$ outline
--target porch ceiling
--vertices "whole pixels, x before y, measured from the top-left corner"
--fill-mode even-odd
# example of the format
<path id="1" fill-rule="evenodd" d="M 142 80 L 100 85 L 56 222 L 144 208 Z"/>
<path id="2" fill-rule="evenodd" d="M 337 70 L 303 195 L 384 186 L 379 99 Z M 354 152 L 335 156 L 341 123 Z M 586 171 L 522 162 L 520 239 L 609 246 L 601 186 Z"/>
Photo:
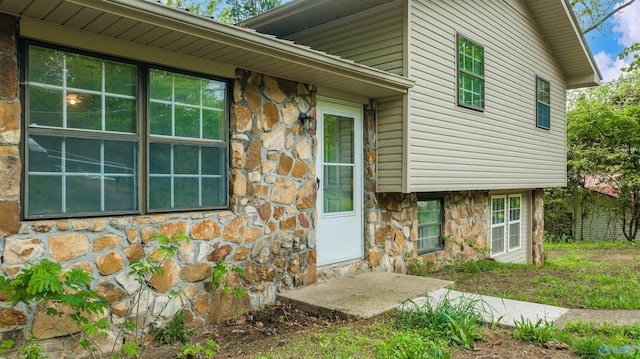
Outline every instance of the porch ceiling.
<path id="1" fill-rule="evenodd" d="M 12 14 L 36 23 L 64 27 L 141 46 L 170 51 L 213 62 L 212 66 L 219 63 L 263 73 L 278 77 L 334 89 L 370 98 L 376 98 L 405 93 L 413 83 L 406 78 L 372 68 L 344 59 L 238 26 L 219 22 L 181 10 L 144 0 L 0 0 L 0 13 Z M 135 60 L 136 53 L 132 53 L 130 57 Z M 107 54 L 110 49 L 103 49 Z"/>

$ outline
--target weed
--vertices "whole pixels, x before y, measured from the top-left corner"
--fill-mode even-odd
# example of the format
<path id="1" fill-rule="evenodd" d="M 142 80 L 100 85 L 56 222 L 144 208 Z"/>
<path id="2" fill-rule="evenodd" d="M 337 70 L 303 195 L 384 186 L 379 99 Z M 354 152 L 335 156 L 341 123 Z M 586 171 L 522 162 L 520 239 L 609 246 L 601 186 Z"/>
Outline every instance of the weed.
<path id="1" fill-rule="evenodd" d="M 405 302 L 403 310 L 397 314 L 396 324 L 399 329 L 403 328 L 429 331 L 434 337 L 445 339 L 458 346 L 468 348 L 474 346 L 475 341 L 483 338 L 479 323 L 483 320 L 483 314 L 488 315 L 489 311 L 485 307 L 485 303 L 478 299 L 467 297 L 451 298 L 448 293 L 438 302 L 431 300 L 425 300 L 424 304 L 420 305 L 412 301 Z"/>
<path id="2" fill-rule="evenodd" d="M 189 338 L 197 333 L 187 330 L 184 325 L 185 314 L 185 310 L 180 310 L 166 326 L 153 328 L 150 333 L 158 338 L 159 342 L 162 343 L 172 345 L 177 342 L 185 344 L 191 339 Z"/>
<path id="3" fill-rule="evenodd" d="M 521 316 L 520 320 L 515 320 L 515 329 L 513 333 L 513 338 L 521 340 L 530 341 L 538 345 L 541 345 L 549 341 L 557 341 L 558 337 L 557 333 L 559 329 L 553 324 L 545 320 L 539 319 L 534 323 L 527 319 Z"/>
<path id="4" fill-rule="evenodd" d="M 19 351 L 21 355 L 19 358 L 22 359 L 48 359 L 48 356 L 42 354 L 41 348 L 39 344 L 33 336 L 28 339 L 28 344 L 20 348 Z"/>
<path id="5" fill-rule="evenodd" d="M 213 358 L 216 350 L 220 349 L 220 345 L 212 339 L 206 339 L 205 345 L 200 344 L 192 345 L 183 345 L 181 349 L 182 349 L 182 353 L 177 355 L 177 358 L 185 358 L 192 359 L 201 357 L 208 358 Z"/>
<path id="6" fill-rule="evenodd" d="M 421 331 L 408 329 L 407 330 L 395 332 L 389 341 L 380 341 L 376 343 L 377 353 L 377 358 L 383 359 L 390 358 L 403 359 L 426 358 L 430 359 L 435 358 L 441 359 L 450 358 L 449 352 L 445 351 L 446 343 L 437 343 L 425 337 Z"/>
<path id="7" fill-rule="evenodd" d="M 245 272 L 241 267 L 232 267 L 228 268 L 225 264 L 223 260 L 219 259 L 213 267 L 212 278 L 212 287 L 215 295 L 217 292 L 219 299 L 219 304 L 221 304 L 224 297 L 228 295 L 232 295 L 232 299 L 230 313 L 234 313 L 234 309 L 237 304 L 235 300 L 245 297 L 247 294 L 245 288 L 237 284 L 234 284 L 230 278 L 229 275 L 233 273 L 239 276 L 244 276 Z M 222 313 L 218 310 L 216 321 L 218 323 L 220 322 Z"/>

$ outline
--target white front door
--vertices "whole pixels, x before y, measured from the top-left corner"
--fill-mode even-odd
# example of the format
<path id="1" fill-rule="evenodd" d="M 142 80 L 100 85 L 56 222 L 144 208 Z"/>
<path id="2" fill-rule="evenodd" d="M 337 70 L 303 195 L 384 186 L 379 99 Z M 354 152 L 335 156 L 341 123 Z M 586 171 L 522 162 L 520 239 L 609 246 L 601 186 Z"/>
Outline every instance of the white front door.
<path id="1" fill-rule="evenodd" d="M 318 101 L 317 110 L 317 136 L 318 140 L 317 165 L 317 175 L 320 182 L 318 194 L 317 255 L 317 265 L 325 265 L 363 257 L 363 192 L 362 115 L 363 110 L 361 106 L 325 101 Z"/>

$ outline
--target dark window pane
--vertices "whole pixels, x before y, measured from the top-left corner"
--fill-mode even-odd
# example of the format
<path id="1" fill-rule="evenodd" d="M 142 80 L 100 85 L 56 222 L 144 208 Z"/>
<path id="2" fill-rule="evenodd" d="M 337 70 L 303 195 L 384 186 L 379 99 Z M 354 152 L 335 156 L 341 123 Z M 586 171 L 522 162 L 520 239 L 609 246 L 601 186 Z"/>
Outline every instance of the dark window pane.
<path id="1" fill-rule="evenodd" d="M 537 104 L 537 126 L 542 128 L 549 129 L 550 127 L 550 106 L 547 105 L 539 102 Z"/>
<path id="2" fill-rule="evenodd" d="M 110 93 L 133 96 L 137 96 L 138 82 L 137 67 L 133 65 L 119 63 L 108 61 L 104 61 L 105 67 L 105 92 Z"/>
<path id="3" fill-rule="evenodd" d="M 149 110 L 150 122 L 150 130 L 151 134 L 159 135 L 172 136 L 172 114 L 171 105 L 166 104 L 162 103 L 152 102 L 151 101 Z"/>
<path id="4" fill-rule="evenodd" d="M 53 172 L 57 173 L 62 171 L 62 159 L 61 155 L 62 141 L 62 137 L 44 136 L 30 136 L 28 144 L 29 151 L 28 172 Z"/>
<path id="5" fill-rule="evenodd" d="M 154 177 L 149 178 L 149 209 L 167 209 L 171 208 L 171 179 L 168 177 Z"/>
<path id="6" fill-rule="evenodd" d="M 30 84 L 29 89 L 29 101 L 28 105 L 29 121 L 31 126 L 42 126 L 63 127 L 63 111 L 64 95 L 62 90 L 41 88 Z"/>
<path id="7" fill-rule="evenodd" d="M 175 136 L 194 138 L 200 138 L 200 109 L 192 107 L 181 106 L 175 105 Z"/>
<path id="8" fill-rule="evenodd" d="M 224 124 L 223 117 L 224 112 L 213 110 L 203 110 L 203 138 L 207 139 L 218 140 L 225 140 Z"/>
<path id="9" fill-rule="evenodd" d="M 202 205 L 205 206 L 217 207 L 226 205 L 227 192 L 226 179 L 225 177 L 221 178 L 202 178 Z"/>
<path id="10" fill-rule="evenodd" d="M 175 183 L 175 208 L 195 208 L 200 207 L 199 199 L 200 195 L 199 179 L 191 177 L 187 178 L 183 178 L 179 177 L 174 179 Z"/>
<path id="11" fill-rule="evenodd" d="M 133 142 L 115 141 L 104 141 L 104 156 L 105 160 L 104 169 L 105 174 L 111 173 L 135 175 L 137 166 L 137 144 Z"/>
<path id="12" fill-rule="evenodd" d="M 86 176 L 66 176 L 66 200 L 67 212 L 96 212 L 101 211 L 101 190 L 102 192 L 101 180 L 99 176 L 88 175 Z"/>
<path id="13" fill-rule="evenodd" d="M 105 115 L 106 125 L 105 131 L 109 131 L 129 133 L 137 133 L 137 104 L 135 99 L 126 99 L 107 96 L 105 100 L 106 111 Z"/>
<path id="14" fill-rule="evenodd" d="M 67 53 L 66 55 L 67 67 L 67 87 L 68 87 L 86 90 L 101 91 L 102 89 L 102 60 L 100 59 L 79 55 Z"/>
<path id="15" fill-rule="evenodd" d="M 135 177 L 111 177 L 107 176 L 105 179 L 105 211 L 124 211 L 135 210 L 137 207 L 137 189 Z"/>
<path id="16" fill-rule="evenodd" d="M 28 81 L 48 84 L 62 86 L 64 73 L 64 56 L 63 52 L 34 46 L 29 46 L 29 58 Z"/>
<path id="17" fill-rule="evenodd" d="M 207 175 L 220 175 L 224 174 L 226 167 L 226 153 L 225 148 L 219 147 L 202 147 L 202 174 Z"/>
<path id="18" fill-rule="evenodd" d="M 174 74 L 174 90 L 175 102 L 179 103 L 195 105 L 201 105 L 201 98 L 200 100 L 202 86 L 201 82 L 204 81 L 199 78 L 191 76 L 186 75 Z"/>
<path id="19" fill-rule="evenodd" d="M 29 175 L 28 180 L 28 216 L 62 213 L 62 176 L 47 176 Z"/>
<path id="20" fill-rule="evenodd" d="M 182 146 L 174 145 L 174 174 L 199 174 L 199 147 L 193 146 Z"/>
<path id="21" fill-rule="evenodd" d="M 67 128 L 74 128 L 92 130 L 102 130 L 102 101 L 101 96 L 83 93 L 76 94 L 72 94 L 77 96 L 76 104 L 71 104 L 67 100 Z M 67 94 L 68 99 L 70 94 Z"/>
<path id="22" fill-rule="evenodd" d="M 66 172 L 85 173 L 93 174 L 99 176 L 101 164 L 101 141 L 97 140 L 70 138 L 65 139 L 66 144 L 65 160 L 66 166 Z"/>
<path id="23" fill-rule="evenodd" d="M 151 143 L 149 146 L 149 172 L 152 174 L 171 174 L 171 145 L 163 144 Z"/>
<path id="24" fill-rule="evenodd" d="M 156 100 L 173 101 L 173 74 L 163 71 L 151 69 L 150 72 L 150 98 Z"/>

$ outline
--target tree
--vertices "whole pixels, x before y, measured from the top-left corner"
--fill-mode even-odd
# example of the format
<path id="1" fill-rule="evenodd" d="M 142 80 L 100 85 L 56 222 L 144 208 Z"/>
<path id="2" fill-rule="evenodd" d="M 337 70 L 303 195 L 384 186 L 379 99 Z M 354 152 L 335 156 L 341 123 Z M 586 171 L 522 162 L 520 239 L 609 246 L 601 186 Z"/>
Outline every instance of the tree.
<path id="1" fill-rule="evenodd" d="M 640 77 L 638 72 L 632 72 L 619 81 L 595 88 L 587 89 L 571 97 L 567 120 L 568 168 L 568 190 L 575 207 L 588 205 L 588 198 L 583 190 L 585 177 L 589 175 L 598 177 L 601 183 L 608 185 L 615 190 L 618 196 L 615 207 L 611 209 L 621 218 L 623 234 L 627 240 L 634 240 L 640 230 L 640 158 Z"/>
<path id="2" fill-rule="evenodd" d="M 162 0 L 163 3 L 169 6 L 184 8 L 194 13 L 202 15 L 211 16 L 220 21 L 230 23 L 235 23 L 241 21 L 269 10 L 278 6 L 282 3 L 282 0 L 190 0 Z"/>
<path id="3" fill-rule="evenodd" d="M 570 3 L 580 25 L 583 35 L 586 35 L 594 31 L 607 32 L 611 30 L 611 23 L 607 21 L 617 13 L 634 3 L 637 0 L 628 0 L 619 4 L 619 0 L 571 0 Z M 640 69 L 640 43 L 635 43 L 623 49 L 618 56 L 621 60 L 631 55 L 633 59 L 628 67 L 622 68 L 623 72 L 630 72 Z"/>

